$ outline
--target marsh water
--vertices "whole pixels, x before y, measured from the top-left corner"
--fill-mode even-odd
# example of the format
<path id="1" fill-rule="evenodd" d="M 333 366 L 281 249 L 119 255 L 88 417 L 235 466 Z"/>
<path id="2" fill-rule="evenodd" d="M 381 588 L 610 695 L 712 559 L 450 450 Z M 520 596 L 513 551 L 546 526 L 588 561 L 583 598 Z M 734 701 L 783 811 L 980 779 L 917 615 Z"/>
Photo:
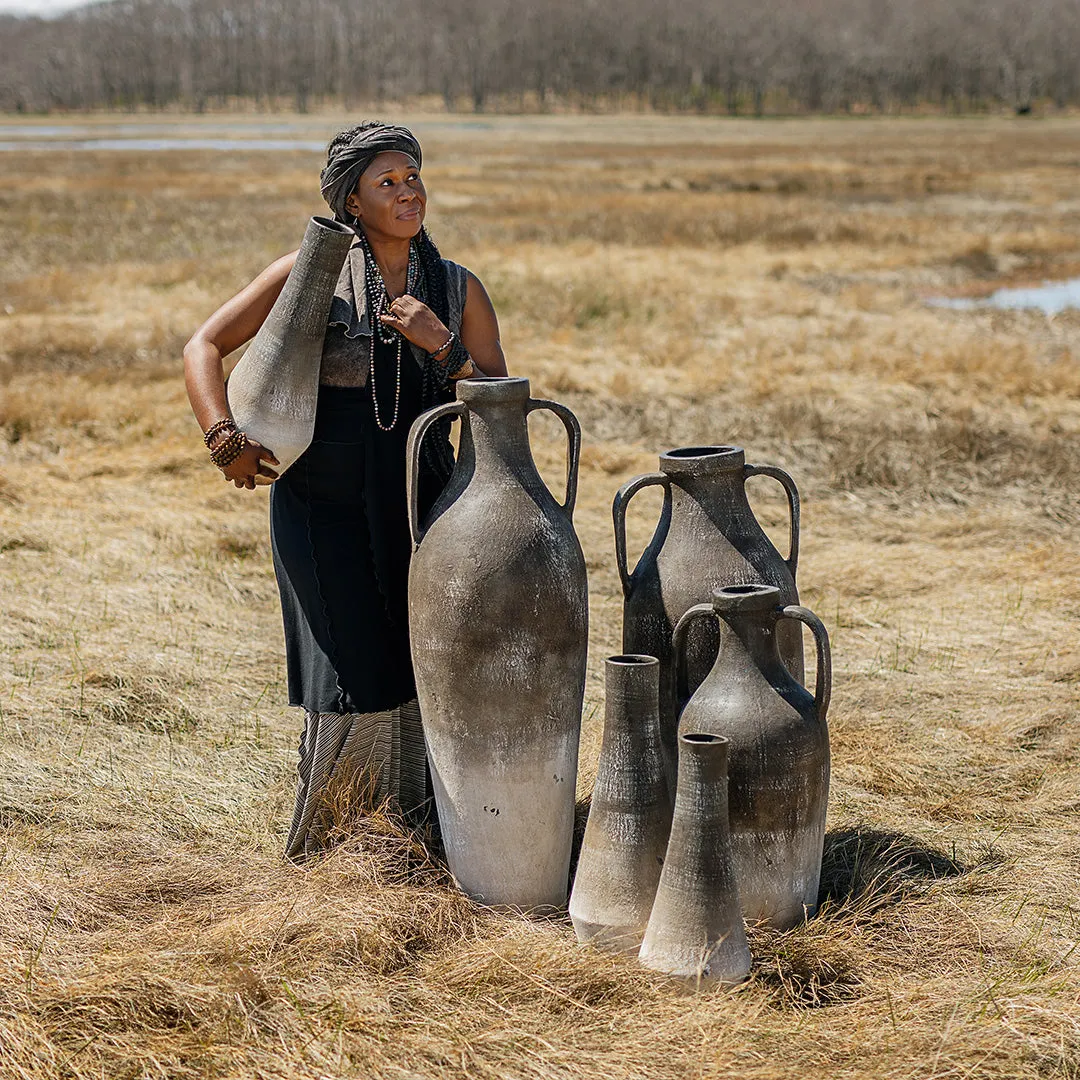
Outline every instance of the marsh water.
<path id="1" fill-rule="evenodd" d="M 988 307 L 1006 310 L 1018 310 L 1029 309 L 1040 310 L 1048 315 L 1054 315 L 1069 309 L 1080 309 L 1080 277 L 1067 280 L 1054 282 L 1048 281 L 1038 286 L 1001 288 L 986 296 L 975 298 L 936 298 L 929 301 L 932 306 L 960 310 L 974 310 Z"/>
<path id="2" fill-rule="evenodd" d="M 0 152 L 62 149 L 77 151 L 140 151 L 195 150 L 242 151 L 289 150 L 322 152 L 336 128 L 333 121 L 315 118 L 309 121 L 253 120 L 233 123 L 184 119 L 146 122 L 140 119 L 124 122 L 78 122 L 67 124 L 29 124 L 21 122 L 0 123 Z M 475 119 L 425 120 L 423 126 L 474 129 L 491 127 L 490 123 Z"/>

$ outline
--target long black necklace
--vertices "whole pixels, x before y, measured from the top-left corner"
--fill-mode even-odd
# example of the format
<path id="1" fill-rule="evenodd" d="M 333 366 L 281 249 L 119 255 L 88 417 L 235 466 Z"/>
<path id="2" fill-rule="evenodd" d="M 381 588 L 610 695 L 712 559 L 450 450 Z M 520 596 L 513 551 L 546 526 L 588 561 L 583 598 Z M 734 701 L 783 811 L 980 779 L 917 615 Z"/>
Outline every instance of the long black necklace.
<path id="1" fill-rule="evenodd" d="M 401 392 L 403 336 L 398 330 L 383 323 L 379 316 L 388 313 L 392 300 L 389 296 L 382 274 L 365 239 L 363 243 L 365 259 L 365 281 L 369 302 L 370 319 L 372 326 L 369 367 L 374 418 L 379 429 L 387 433 L 395 427 L 399 416 Z M 384 346 L 396 345 L 396 371 L 393 415 L 388 425 L 384 424 L 380 413 L 376 388 L 375 339 L 377 334 Z M 414 295 L 419 277 L 419 257 L 415 245 L 410 243 L 407 268 L 406 288 L 403 295 Z"/>

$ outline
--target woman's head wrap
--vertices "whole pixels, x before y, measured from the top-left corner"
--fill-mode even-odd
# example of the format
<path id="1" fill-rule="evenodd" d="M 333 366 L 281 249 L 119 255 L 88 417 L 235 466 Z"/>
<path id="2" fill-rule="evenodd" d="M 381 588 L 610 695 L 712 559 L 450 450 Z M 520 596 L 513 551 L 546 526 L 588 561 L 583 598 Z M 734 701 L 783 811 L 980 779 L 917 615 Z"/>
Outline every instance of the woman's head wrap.
<path id="1" fill-rule="evenodd" d="M 340 134 L 329 146 L 327 164 L 321 174 L 321 193 L 339 222 L 348 224 L 353 216 L 344 208 L 348 196 L 355 190 L 358 179 L 378 154 L 388 151 L 399 151 L 411 156 L 419 167 L 422 163 L 422 152 L 419 142 L 406 127 L 379 124 L 364 127 L 346 141 L 339 142 Z"/>

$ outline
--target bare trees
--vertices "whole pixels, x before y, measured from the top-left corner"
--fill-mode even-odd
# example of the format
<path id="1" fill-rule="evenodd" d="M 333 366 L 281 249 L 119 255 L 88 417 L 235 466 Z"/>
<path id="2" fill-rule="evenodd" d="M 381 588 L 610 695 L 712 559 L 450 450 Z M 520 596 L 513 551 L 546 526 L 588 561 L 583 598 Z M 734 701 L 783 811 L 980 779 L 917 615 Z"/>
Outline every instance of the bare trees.
<path id="1" fill-rule="evenodd" d="M 314 102 L 438 96 L 449 107 L 484 109 L 544 109 L 558 103 L 595 108 L 638 106 L 732 113 L 865 110 L 894 111 L 926 105 L 956 111 L 1006 106 L 1023 109 L 1042 99 L 1060 107 L 1080 101 L 1080 0 L 539 0 L 526 4 L 516 0 L 180 0 L 105 0 L 54 19 L 0 17 L 0 109 L 30 111 L 91 107 L 206 108 L 245 99 L 304 110 Z"/>

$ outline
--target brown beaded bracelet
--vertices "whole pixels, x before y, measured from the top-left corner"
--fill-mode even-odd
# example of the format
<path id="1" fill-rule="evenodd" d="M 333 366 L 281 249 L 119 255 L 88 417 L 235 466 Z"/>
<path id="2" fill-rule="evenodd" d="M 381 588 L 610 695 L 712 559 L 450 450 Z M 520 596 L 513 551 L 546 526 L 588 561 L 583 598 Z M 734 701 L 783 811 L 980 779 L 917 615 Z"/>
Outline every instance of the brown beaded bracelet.
<path id="1" fill-rule="evenodd" d="M 247 436 L 239 430 L 234 430 L 221 444 L 213 449 L 210 453 L 211 460 L 219 469 L 225 469 L 235 461 L 243 452 L 248 444 Z"/>
<path id="2" fill-rule="evenodd" d="M 210 450 L 213 439 L 216 435 L 223 431 L 228 430 L 235 432 L 237 429 L 234 420 L 230 417 L 226 417 L 213 424 L 203 435 L 204 443 Z"/>
<path id="3" fill-rule="evenodd" d="M 233 464 L 242 453 L 245 448 L 245 444 L 240 443 L 226 456 L 222 458 L 216 463 L 218 468 L 224 470 Z"/>

